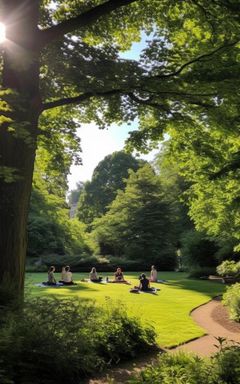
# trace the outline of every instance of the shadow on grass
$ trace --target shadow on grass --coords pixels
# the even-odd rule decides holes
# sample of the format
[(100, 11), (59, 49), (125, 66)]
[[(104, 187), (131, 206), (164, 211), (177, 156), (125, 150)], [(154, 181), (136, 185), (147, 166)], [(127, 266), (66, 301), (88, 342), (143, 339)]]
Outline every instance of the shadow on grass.
[[(85, 291), (93, 292), (97, 292), (98, 290), (92, 286), (89, 286), (85, 283), (78, 283), (75, 285), (68, 285), (56, 287), (47, 287), (49, 286), (43, 287), (36, 287), (38, 286), (32, 284), (32, 282), (28, 282), (25, 289), (27, 296), (32, 295), (39, 294), (55, 296), (61, 296), (78, 295), (78, 293)], [(86, 298), (86, 300), (90, 300), (88, 301), (94, 300), (94, 298)], [(83, 299), (82, 296), (81, 299)]]
[(200, 293), (207, 294), (211, 296), (215, 296), (217, 294), (221, 294), (225, 289), (224, 285), (222, 283), (218, 282), (214, 282), (207, 280), (188, 279), (184, 279), (179, 281), (174, 281), (166, 283), (166, 285), (170, 285), (178, 289), (189, 290), (194, 291)]

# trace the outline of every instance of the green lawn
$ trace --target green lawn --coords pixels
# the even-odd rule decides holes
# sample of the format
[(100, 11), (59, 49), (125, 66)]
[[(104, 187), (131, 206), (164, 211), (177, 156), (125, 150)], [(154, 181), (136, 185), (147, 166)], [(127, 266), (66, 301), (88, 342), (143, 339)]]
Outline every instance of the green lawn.
[[(59, 298), (69, 296), (75, 296), (85, 300), (95, 300), (96, 304), (103, 305), (107, 297), (115, 301), (121, 301), (126, 305), (129, 313), (141, 317), (143, 321), (152, 324), (157, 332), (159, 345), (163, 347), (169, 347), (174, 346), (200, 336), (204, 334), (204, 330), (195, 324), (189, 315), (190, 311), (194, 308), (208, 301), (213, 297), (222, 293), (225, 287), (221, 284), (216, 282), (188, 279), (186, 274), (173, 272), (166, 272), (159, 274), (159, 277), (168, 281), (164, 284), (153, 284), (151, 285), (160, 288), (158, 295), (146, 294), (147, 293), (135, 294), (129, 293), (130, 286), (117, 284), (98, 284), (81, 282), (80, 280), (89, 275), (82, 273), (74, 273), (74, 281), (79, 284), (71, 287), (51, 288), (39, 288), (32, 284), (46, 280), (46, 274), (42, 273), (37, 273), (27, 274), (26, 283), (27, 287), (26, 291), (35, 296), (52, 295)], [(125, 274), (132, 284), (137, 285), (139, 273), (130, 272)], [(105, 273), (103, 276), (110, 275)], [(61, 276), (56, 274), (57, 278)]]

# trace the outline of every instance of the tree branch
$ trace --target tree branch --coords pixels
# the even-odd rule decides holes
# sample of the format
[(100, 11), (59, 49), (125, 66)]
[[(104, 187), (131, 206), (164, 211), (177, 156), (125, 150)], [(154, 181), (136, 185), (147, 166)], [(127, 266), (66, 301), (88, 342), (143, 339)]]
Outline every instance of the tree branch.
[(206, 58), (210, 57), (214, 55), (223, 49), (231, 47), (239, 43), (239, 40), (238, 40), (228, 44), (225, 44), (208, 53), (201, 55), (185, 63), (174, 72), (168, 74), (162, 75), (157, 75), (150, 77), (148, 77), (148, 80), (155, 79), (163, 79), (176, 76), (180, 74), (185, 68), (197, 62), (201, 61)]
[(88, 92), (75, 97), (71, 97), (59, 99), (51, 102), (45, 103), (42, 104), (41, 112), (45, 111), (46, 110), (61, 106), (72, 104), (80, 104), (80, 103), (93, 97), (107, 97), (123, 93), (123, 90), (119, 89), (114, 89), (116, 90), (112, 90), (101, 92)]
[(152, 102), (151, 98), (145, 99), (141, 99), (135, 95), (131, 92), (127, 94), (132, 100), (139, 104), (146, 105), (157, 109), (161, 109), (167, 112), (169, 112), (169, 110), (165, 105)]
[(48, 44), (54, 40), (61, 38), (65, 34), (73, 31), (90, 25), (94, 23), (103, 16), (107, 15), (113, 11), (119, 8), (130, 4), (139, 0), (109, 0), (89, 10), (84, 12), (77, 16), (64, 21), (45, 30), (41, 30), (41, 42), (40, 44), (41, 48)]
[(182, 96), (187, 98), (191, 98), (196, 96), (197, 97), (216, 97), (216, 92), (214, 93), (189, 93), (185, 92), (171, 91), (157, 91), (155, 92), (151, 90), (145, 89), (143, 87), (142, 91), (153, 93), (157, 95), (169, 95)]
[[(114, 89), (106, 91), (99, 92), (87, 92), (77, 96), (73, 97), (68, 97), (60, 99), (45, 103), (43, 103), (41, 108), (40, 113), (46, 110), (66, 105), (75, 104), (79, 104), (93, 97), (110, 97), (119, 94), (126, 94), (134, 101), (139, 104), (146, 105), (154, 108), (161, 109), (169, 113), (169, 109), (163, 104), (160, 104), (153, 102), (151, 96), (147, 99), (143, 99), (138, 97), (132, 92), (122, 89)], [(163, 96), (164, 94), (168, 95), (170, 94), (178, 96), (188, 97), (201, 96), (215, 96), (215, 94), (190, 94), (178, 92), (174, 92), (169, 91), (163, 92), (158, 92), (154, 94), (156, 95), (160, 94)], [(192, 101), (194, 100), (188, 102), (194, 104), (204, 107), (215, 107), (212, 105), (208, 104), (198, 101)]]

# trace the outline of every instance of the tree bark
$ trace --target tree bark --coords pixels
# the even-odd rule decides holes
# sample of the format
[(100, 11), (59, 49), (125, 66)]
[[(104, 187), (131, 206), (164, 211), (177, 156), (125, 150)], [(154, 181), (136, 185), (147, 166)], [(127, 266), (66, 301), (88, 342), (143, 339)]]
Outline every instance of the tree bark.
[(3, 89), (13, 93), (2, 96), (11, 110), (5, 113), (6, 118), (10, 118), (12, 122), (5, 121), (1, 126), (0, 145), (0, 244), (0, 288), (9, 288), (15, 298), (23, 293), (26, 248), (27, 244), (26, 234), (28, 210), (31, 191), (32, 178), (36, 148), (38, 116), (40, 108), (39, 85), (39, 54), (35, 49), (39, 33), (37, 26), (39, 2), (35, 0), (23, 1), (7, 0), (3, 4), (7, 22), (6, 29), (7, 39), (4, 46), (3, 65)]

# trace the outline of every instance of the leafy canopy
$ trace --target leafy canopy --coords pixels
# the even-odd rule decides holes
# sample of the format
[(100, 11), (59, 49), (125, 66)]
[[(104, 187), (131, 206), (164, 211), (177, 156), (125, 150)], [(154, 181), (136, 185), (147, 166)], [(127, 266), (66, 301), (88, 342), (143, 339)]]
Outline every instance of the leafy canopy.
[[(41, 1), (40, 26), (45, 29), (44, 40), (52, 42), (42, 51), (41, 64), (41, 87), (43, 95), (43, 110), (58, 106), (72, 104), (71, 109), (81, 123), (94, 121), (102, 128), (114, 122), (131, 121), (138, 116), (140, 130), (131, 133), (129, 145), (144, 150), (161, 137), (163, 131), (173, 124), (180, 127), (186, 122), (191, 125), (198, 123), (206, 125), (216, 124), (223, 127), (223, 121), (229, 120), (229, 127), (238, 114), (237, 101), (235, 95), (239, 88), (239, 2), (218, 1), (210, 2), (206, 0), (193, 1), (153, 0), (129, 1), (122, 2), (123, 6), (117, 6), (115, 1), (116, 10), (109, 11), (115, 2), (109, 1), (90, 0), (88, 1)], [(130, 48), (133, 41), (140, 41), (142, 30), (151, 36), (138, 61), (121, 59), (121, 52)], [(72, 22), (72, 27), (66, 28), (67, 20), (80, 17), (85, 14), (85, 21)], [(95, 15), (100, 8), (101, 17), (96, 22), (92, 22), (88, 15)], [(59, 35), (64, 31), (68, 32), (60, 40)]]

